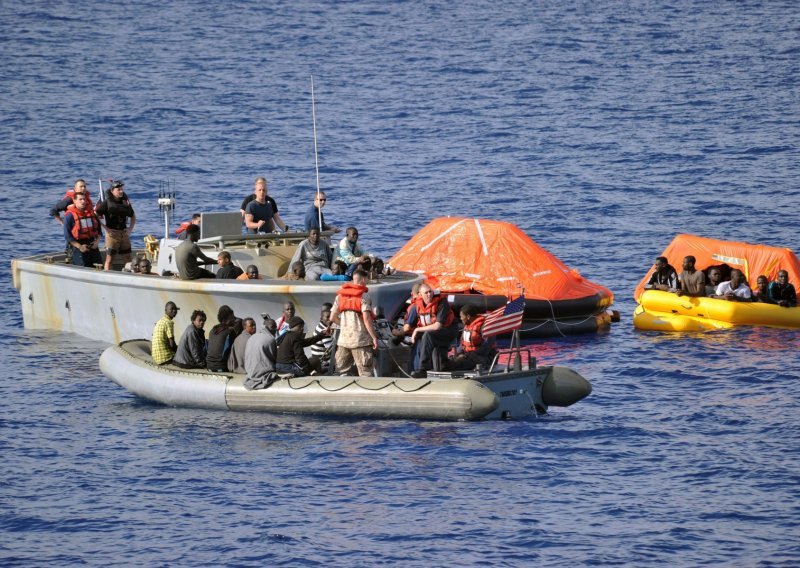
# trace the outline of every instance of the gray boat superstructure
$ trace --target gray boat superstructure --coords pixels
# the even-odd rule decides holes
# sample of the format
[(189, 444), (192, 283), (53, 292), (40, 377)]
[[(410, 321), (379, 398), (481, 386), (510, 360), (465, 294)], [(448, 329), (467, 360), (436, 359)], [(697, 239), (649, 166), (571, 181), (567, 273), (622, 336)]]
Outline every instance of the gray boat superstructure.
[[(124, 340), (150, 336), (154, 325), (162, 316), (166, 301), (173, 301), (181, 308), (176, 323), (176, 330), (188, 324), (192, 310), (203, 310), (213, 322), (220, 306), (229, 305), (239, 317), (257, 317), (266, 312), (277, 318), (288, 300), (295, 304), (298, 315), (312, 325), (318, 320), (322, 304), (333, 300), (342, 282), (300, 281), (282, 279), (297, 246), (306, 236), (305, 232), (280, 234), (254, 235), (206, 236), (198, 243), (207, 255), (215, 259), (219, 250), (227, 250), (236, 264), (244, 268), (251, 263), (257, 265), (264, 280), (181, 280), (173, 276), (144, 275), (116, 270), (106, 271), (67, 264), (65, 253), (38, 255), (11, 261), (14, 287), (19, 291), (25, 328), (68, 331), (87, 337), (116, 344)], [(395, 315), (408, 297), (413, 284), (421, 280), (420, 274), (397, 272), (391, 275), (380, 275), (368, 284), (374, 305), (379, 306), (387, 317)], [(150, 257), (159, 271), (174, 269), (173, 250), (180, 241), (162, 239), (159, 245), (135, 252)]]

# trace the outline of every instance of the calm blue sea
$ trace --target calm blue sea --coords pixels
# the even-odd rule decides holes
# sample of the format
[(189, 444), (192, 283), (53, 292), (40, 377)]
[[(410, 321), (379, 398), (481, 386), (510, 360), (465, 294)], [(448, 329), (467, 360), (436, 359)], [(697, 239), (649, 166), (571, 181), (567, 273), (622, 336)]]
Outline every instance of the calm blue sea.
[[(800, 554), (800, 332), (755, 328), (701, 335), (661, 335), (634, 331), (632, 289), (657, 255), (679, 231), (800, 249), (800, 5), (793, 1), (552, 2), (306, 1), (0, 1), (0, 255), (0, 366), (0, 564), (35, 566), (95, 565), (110, 566), (490, 566), (799, 566)], [(138, 213), (137, 236), (164, 231), (155, 200), (160, 184), (175, 180), (179, 221), (198, 211), (236, 210), (258, 175), (266, 175), (285, 221), (300, 225), (315, 184), (310, 78), (314, 75), (321, 186), (328, 192), (327, 219), (341, 225), (357, 224), (366, 245), (386, 258), (436, 215), (467, 215), (511, 221), (581, 274), (612, 289), (623, 318), (608, 334), (541, 341), (536, 348), (541, 362), (571, 366), (594, 382), (590, 399), (542, 418), (519, 422), (455, 423), (326, 419), (165, 408), (139, 401), (100, 375), (96, 362), (105, 344), (68, 334), (25, 330), (10, 273), (11, 257), (64, 248), (57, 224), (47, 217), (48, 209), (74, 179), (122, 178)]]

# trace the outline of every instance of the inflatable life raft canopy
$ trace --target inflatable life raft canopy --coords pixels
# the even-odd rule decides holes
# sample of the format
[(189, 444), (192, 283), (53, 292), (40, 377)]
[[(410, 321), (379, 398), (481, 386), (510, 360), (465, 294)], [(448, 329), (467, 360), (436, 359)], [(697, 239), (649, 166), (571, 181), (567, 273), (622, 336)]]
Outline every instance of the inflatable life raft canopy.
[(507, 222), (469, 218), (442, 217), (432, 220), (405, 244), (389, 262), (390, 266), (403, 270), (426, 274), (428, 282), (445, 293), (459, 294), (476, 293), (515, 297), (523, 287), (527, 299), (568, 300), (598, 296), (609, 306), (613, 301), (612, 291), (582, 277), (578, 271), (570, 268), (557, 258), (538, 245), (516, 226)]
[[(725, 241), (685, 234), (681, 234), (676, 236), (663, 252), (658, 256), (665, 256), (670, 264), (680, 273), (684, 256), (693, 255), (696, 259), (695, 267), (699, 270), (724, 264), (742, 270), (749, 285), (754, 289), (758, 275), (764, 275), (771, 281), (775, 280), (779, 270), (787, 270), (790, 281), (797, 285), (800, 281), (800, 262), (797, 257), (790, 249), (730, 241)], [(653, 266), (635, 288), (634, 297), (639, 299), (654, 270)]]

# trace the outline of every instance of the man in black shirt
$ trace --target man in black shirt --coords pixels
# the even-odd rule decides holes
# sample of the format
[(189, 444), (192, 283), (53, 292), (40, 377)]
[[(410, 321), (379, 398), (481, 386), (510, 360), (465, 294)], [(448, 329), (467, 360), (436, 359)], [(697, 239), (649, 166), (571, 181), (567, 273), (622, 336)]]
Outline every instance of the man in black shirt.
[(216, 274), (216, 279), (235, 279), (244, 272), (242, 269), (232, 263), (230, 254), (226, 251), (220, 251), (217, 257), (218, 266), (218, 270)]
[(653, 289), (665, 291), (675, 291), (679, 288), (678, 281), (677, 271), (669, 264), (666, 257), (658, 256), (655, 262), (655, 270), (644, 289)]

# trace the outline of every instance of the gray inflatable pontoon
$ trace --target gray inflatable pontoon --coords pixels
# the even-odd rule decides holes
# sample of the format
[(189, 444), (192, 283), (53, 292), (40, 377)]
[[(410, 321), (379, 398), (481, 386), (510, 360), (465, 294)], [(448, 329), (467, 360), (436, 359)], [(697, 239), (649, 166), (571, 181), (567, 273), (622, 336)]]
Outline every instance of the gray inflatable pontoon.
[(318, 376), (280, 379), (264, 390), (248, 390), (243, 387), (244, 375), (183, 369), (170, 365), (155, 365), (150, 356), (150, 343), (146, 340), (131, 340), (106, 349), (100, 359), (100, 369), (110, 379), (139, 397), (170, 406), (247, 411), (265, 411), (316, 415), (445, 420), (463, 420), (517, 418), (545, 413), (548, 405), (568, 406), (590, 394), (592, 385), (577, 373), (565, 367), (537, 367), (514, 370), (500, 370), (487, 374), (466, 373), (455, 376), (445, 373), (432, 373), (425, 379), (382, 377)]

